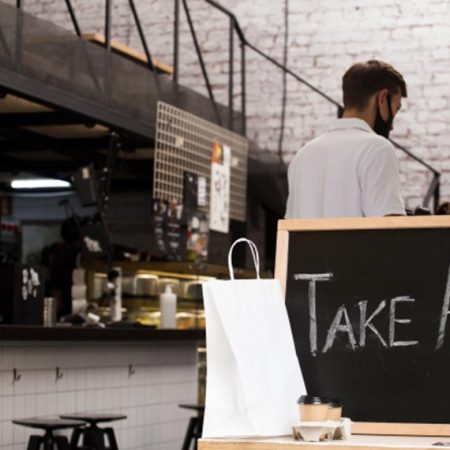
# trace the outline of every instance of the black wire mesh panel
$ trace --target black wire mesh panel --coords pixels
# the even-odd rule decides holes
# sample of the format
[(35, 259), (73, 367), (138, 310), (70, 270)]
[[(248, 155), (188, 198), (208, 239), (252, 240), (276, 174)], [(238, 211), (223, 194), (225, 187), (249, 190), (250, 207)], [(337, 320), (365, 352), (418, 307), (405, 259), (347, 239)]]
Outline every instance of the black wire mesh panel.
[(180, 109), (158, 101), (157, 112), (153, 194), (155, 198), (168, 201), (175, 201), (180, 205), (183, 200), (183, 180), (185, 170), (206, 178), (207, 186), (207, 202), (203, 209), (208, 212), (211, 172), (211, 152), (215, 143), (228, 146), (231, 150), (230, 205), (230, 218), (239, 221), (245, 221), (247, 174), (248, 142), (246, 138)]

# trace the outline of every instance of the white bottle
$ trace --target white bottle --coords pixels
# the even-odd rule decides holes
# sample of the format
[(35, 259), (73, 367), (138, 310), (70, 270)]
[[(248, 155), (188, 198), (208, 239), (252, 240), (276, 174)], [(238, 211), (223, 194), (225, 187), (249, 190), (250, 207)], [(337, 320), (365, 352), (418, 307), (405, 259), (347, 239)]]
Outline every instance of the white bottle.
[(170, 285), (167, 285), (164, 292), (160, 294), (160, 310), (161, 314), (160, 323), (160, 328), (176, 328), (176, 316), (177, 298), (176, 294), (172, 292)]
[(114, 272), (114, 278), (112, 282), (114, 286), (114, 295), (111, 301), (111, 322), (117, 322), (122, 320), (122, 272), (120, 267), (115, 267), (112, 269)]

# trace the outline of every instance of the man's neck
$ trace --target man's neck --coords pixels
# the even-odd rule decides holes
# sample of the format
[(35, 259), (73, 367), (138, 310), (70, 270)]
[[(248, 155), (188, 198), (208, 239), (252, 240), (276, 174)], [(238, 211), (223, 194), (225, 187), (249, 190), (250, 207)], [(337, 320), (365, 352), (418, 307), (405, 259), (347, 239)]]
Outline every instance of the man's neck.
[(354, 109), (345, 109), (342, 118), (357, 118), (363, 120), (373, 129), (374, 124), (375, 122), (375, 118), (373, 113), (368, 109), (366, 109), (362, 111)]

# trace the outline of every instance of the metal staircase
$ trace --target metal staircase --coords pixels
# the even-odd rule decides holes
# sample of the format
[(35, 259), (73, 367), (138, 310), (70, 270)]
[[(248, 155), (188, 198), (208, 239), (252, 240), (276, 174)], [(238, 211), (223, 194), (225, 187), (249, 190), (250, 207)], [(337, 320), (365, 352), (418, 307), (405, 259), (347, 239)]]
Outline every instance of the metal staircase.
[[(172, 77), (158, 74), (133, 0), (127, 0), (145, 53), (138, 58), (128, 55), (111, 38), (112, 0), (105, 0), (104, 36), (89, 42), (85, 39), (70, 0), (64, 0), (72, 21), (74, 34), (24, 12), (21, 0), (17, 0), (15, 8), (0, 1), (0, 99), (0, 160), (3, 167), (38, 167), (49, 170), (51, 166), (69, 169), (104, 156), (111, 131), (119, 134), (123, 152), (130, 154), (141, 148), (151, 148), (155, 135), (156, 104), (160, 100), (207, 119), (242, 135), (246, 134), (247, 84), (247, 51), (255, 52), (270, 64), (317, 94), (342, 112), (342, 106), (310, 82), (259, 49), (246, 38), (235, 15), (214, 0), (203, 0), (211, 7), (227, 16), (229, 20), (228, 89), (228, 105), (222, 105), (217, 102), (198, 38), (188, 0), (174, 0), (174, 52)], [(179, 84), (179, 46), (180, 16), (184, 10), (208, 95), (207, 97)], [(406, 148), (392, 140), (397, 148), (428, 169), (434, 176), (422, 204), (428, 206), (432, 198), (435, 209), (439, 202), (440, 172)], [(235, 39), (237, 35), (240, 56), (240, 77), (235, 77)], [(240, 105), (235, 104), (236, 83), (239, 83)], [(35, 152), (48, 158), (23, 157), (27, 153)], [(251, 154), (256, 161), (259, 151), (253, 142)], [(50, 153), (59, 157), (52, 159)]]

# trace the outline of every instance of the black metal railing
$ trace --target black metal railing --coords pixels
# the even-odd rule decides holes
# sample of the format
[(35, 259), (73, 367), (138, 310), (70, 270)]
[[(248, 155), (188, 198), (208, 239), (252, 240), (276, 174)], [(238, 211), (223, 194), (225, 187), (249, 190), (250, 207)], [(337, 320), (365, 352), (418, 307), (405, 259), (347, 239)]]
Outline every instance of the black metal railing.
[[(234, 35), (238, 36), (240, 48), (240, 72), (241, 122), (239, 131), (246, 136), (246, 106), (247, 100), (246, 81), (246, 49), (253, 51), (268, 62), (306, 87), (330, 103), (337, 107), (339, 116), (343, 112), (343, 106), (331, 97), (291, 69), (264, 52), (247, 40), (235, 15), (223, 6), (214, 0), (203, 0), (210, 6), (221, 12), (229, 18), (228, 99), (228, 114), (227, 127), (231, 130), (236, 131), (234, 116), (235, 112), (234, 103), (235, 82), (234, 71)], [(186, 16), (206, 87), (218, 125), (224, 125), (214, 93), (200, 46), (189, 6), (188, 0), (174, 0), (174, 34), (173, 63), (174, 67), (173, 76), (173, 89), (175, 93), (178, 89), (179, 83), (179, 44), (181, 1)], [(428, 207), (432, 198), (434, 205), (434, 211), (438, 208), (440, 197), (440, 172), (414, 153), (394, 140), (390, 139), (393, 145), (432, 173), (432, 179), (423, 201), (423, 206)], [(156, 87), (160, 90), (158, 79), (153, 63), (152, 57), (134, 1), (128, 0), (141, 43), (144, 49), (149, 70), (155, 73)], [(105, 48), (111, 52), (111, 0), (105, 0)], [(75, 14), (71, 0), (64, 0), (71, 18), (76, 35), (81, 36), (82, 32)], [(88, 61), (90, 72), (96, 86), (100, 90), (100, 86), (91, 62)], [(16, 5), (19, 10), (23, 7), (22, 0), (16, 0)], [(20, 36), (15, 48), (20, 47)], [(89, 56), (86, 52), (86, 56), (89, 60)], [(104, 91), (108, 91), (107, 85)]]
[[(241, 51), (241, 107), (242, 121), (241, 128), (246, 134), (246, 57), (245, 50), (248, 48), (285, 73), (317, 94), (328, 102), (337, 107), (339, 117), (342, 113), (345, 107), (321, 90), (286, 66), (259, 49), (247, 40), (241, 28), (237, 19), (233, 13), (220, 4), (213, 0), (203, 0), (208, 4), (229, 17), (230, 22), (229, 43), (229, 55), (228, 112), (229, 116), (228, 127), (233, 130), (233, 104), (234, 82), (233, 76), (234, 70), (234, 58), (233, 43), (234, 33), (238, 35)], [(394, 140), (390, 139), (393, 145), (432, 173), (432, 180), (424, 197), (422, 206), (428, 207), (433, 197), (434, 212), (438, 208), (440, 197), (440, 172), (410, 150)], [(183, 4), (190, 26), (191, 33), (194, 40), (196, 49), (211, 102), (215, 105), (215, 99), (211, 88), (209, 78), (198, 41), (194, 30), (187, 0), (182, 0)], [(178, 76), (174, 80), (174, 86), (178, 83), (179, 28), (180, 18), (179, 0), (175, 0), (174, 41), (174, 70)], [(219, 124), (220, 119), (216, 113)]]

